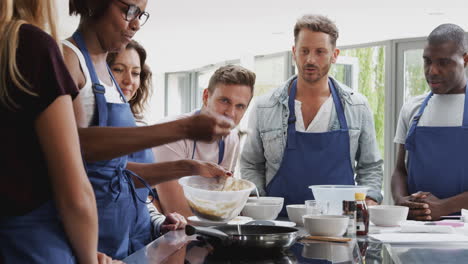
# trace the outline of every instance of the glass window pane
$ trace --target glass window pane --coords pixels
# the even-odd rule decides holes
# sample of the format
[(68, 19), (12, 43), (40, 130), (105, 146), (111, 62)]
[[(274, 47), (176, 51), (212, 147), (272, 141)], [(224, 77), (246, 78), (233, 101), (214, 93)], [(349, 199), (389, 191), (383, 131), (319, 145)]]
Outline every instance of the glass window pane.
[(197, 87), (195, 93), (195, 107), (200, 109), (203, 103), (202, 100), (203, 90), (207, 88), (209, 83), (209, 80), (217, 68), (212, 67), (214, 68), (207, 69), (197, 72)]
[[(367, 97), (374, 118), (376, 135), (378, 144), (382, 157), (384, 156), (384, 130), (385, 90), (385, 46), (374, 46), (372, 47), (350, 49), (342, 50), (340, 56), (344, 56), (357, 59), (357, 63), (358, 79), (357, 87), (359, 87), (358, 91), (362, 94)], [(339, 65), (331, 72), (334, 74), (338, 81), (348, 84), (353, 80), (351, 79), (353, 67), (345, 64), (345, 65)]]
[(256, 75), (256, 80), (255, 87), (254, 96), (258, 96), (266, 93), (271, 90), (276, 88), (283, 84), (286, 80), (286, 74), (288, 65), (285, 64), (287, 60), (285, 56), (291, 56), (286, 51), (285, 53), (272, 56), (259, 56), (255, 58), (254, 71)]
[(167, 115), (171, 116), (180, 114), (190, 111), (186, 108), (189, 104), (190, 77), (190, 73), (167, 73), (167, 90), (166, 88), (167, 95), (167, 100), (166, 104), (167, 110)]
[(404, 51), (404, 98), (405, 102), (409, 99), (416, 96), (426, 93), (430, 91), (430, 89), (425, 79), (423, 63), (422, 54), (423, 56), (423, 49), (412, 49)]

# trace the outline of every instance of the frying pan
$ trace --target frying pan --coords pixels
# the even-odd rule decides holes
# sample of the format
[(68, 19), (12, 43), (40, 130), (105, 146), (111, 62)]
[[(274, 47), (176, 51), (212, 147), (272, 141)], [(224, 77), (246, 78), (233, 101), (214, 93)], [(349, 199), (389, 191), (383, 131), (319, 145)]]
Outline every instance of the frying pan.
[(280, 226), (258, 225), (225, 225), (213, 227), (196, 227), (187, 225), (185, 230), (187, 235), (192, 235), (197, 234), (207, 238), (207, 240), (214, 248), (227, 248), (225, 247), (234, 248), (257, 249), (286, 249), (295, 243), (298, 233), (298, 229), (289, 227)]

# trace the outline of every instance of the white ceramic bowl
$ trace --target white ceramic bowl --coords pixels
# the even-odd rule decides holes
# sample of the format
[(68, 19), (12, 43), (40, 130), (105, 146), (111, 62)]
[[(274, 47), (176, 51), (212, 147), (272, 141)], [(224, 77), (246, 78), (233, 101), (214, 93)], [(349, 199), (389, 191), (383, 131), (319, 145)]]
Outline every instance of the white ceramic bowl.
[(313, 185), (308, 187), (312, 190), (315, 200), (322, 201), (329, 201), (329, 210), (328, 214), (333, 215), (342, 215), (342, 201), (344, 200), (355, 201), (355, 193), (367, 193), (368, 187), (349, 185)]
[(369, 207), (370, 220), (374, 225), (381, 226), (399, 226), (401, 222), (406, 220), (408, 215), (409, 208), (404, 206), (384, 205), (377, 205)]
[(223, 187), (223, 182), (216, 178), (207, 178), (199, 176), (190, 176), (179, 179), (179, 183), (183, 188), (185, 196), (193, 213), (200, 218), (213, 221), (229, 221), (238, 215), (244, 206), (251, 192), (256, 186), (251, 182), (243, 179), (239, 179), (241, 182), (240, 190), (230, 191), (220, 191)]
[(304, 226), (302, 217), (306, 214), (306, 208), (304, 204), (290, 204), (292, 205), (287, 205), (286, 208), (288, 215), (289, 220), (296, 223), (296, 225), (300, 226)]
[(263, 196), (262, 196), (260, 197), (249, 197), (247, 202), (250, 203), (254, 203), (271, 204), (281, 204), (281, 207), (284, 203), (284, 198), (282, 197)]
[(304, 215), (303, 220), (305, 229), (310, 235), (323, 236), (343, 236), (346, 231), (348, 224), (349, 219), (347, 216), (331, 215)]
[(250, 217), (256, 220), (272, 220), (276, 219), (278, 215), (282, 208), (282, 203), (255, 203), (247, 202), (242, 210), (242, 215)]

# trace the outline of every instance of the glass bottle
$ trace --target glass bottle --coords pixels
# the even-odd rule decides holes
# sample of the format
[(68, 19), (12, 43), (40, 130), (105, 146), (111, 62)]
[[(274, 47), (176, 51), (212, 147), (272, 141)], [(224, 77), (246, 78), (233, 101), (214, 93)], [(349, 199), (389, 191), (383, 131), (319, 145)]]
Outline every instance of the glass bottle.
[(356, 233), (358, 236), (362, 235), (366, 235), (368, 234), (369, 224), (369, 215), (365, 201), (365, 193), (355, 193), (356, 207)]
[(344, 216), (348, 216), (349, 218), (348, 226), (346, 232), (346, 236), (351, 237), (357, 236), (356, 235), (356, 202), (354, 201), (345, 201), (344, 199), (343, 204), (343, 214)]

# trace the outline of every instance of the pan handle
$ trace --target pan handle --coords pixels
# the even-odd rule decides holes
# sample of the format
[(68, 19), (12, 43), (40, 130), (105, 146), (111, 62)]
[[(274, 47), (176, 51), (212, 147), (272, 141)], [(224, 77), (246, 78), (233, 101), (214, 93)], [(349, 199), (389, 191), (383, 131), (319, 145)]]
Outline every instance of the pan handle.
[(197, 227), (189, 225), (186, 225), (185, 230), (186, 235), (193, 235), (197, 234), (209, 237), (210, 238), (215, 238), (219, 239), (223, 241), (227, 241), (229, 239), (229, 235), (219, 230), (203, 227)]

